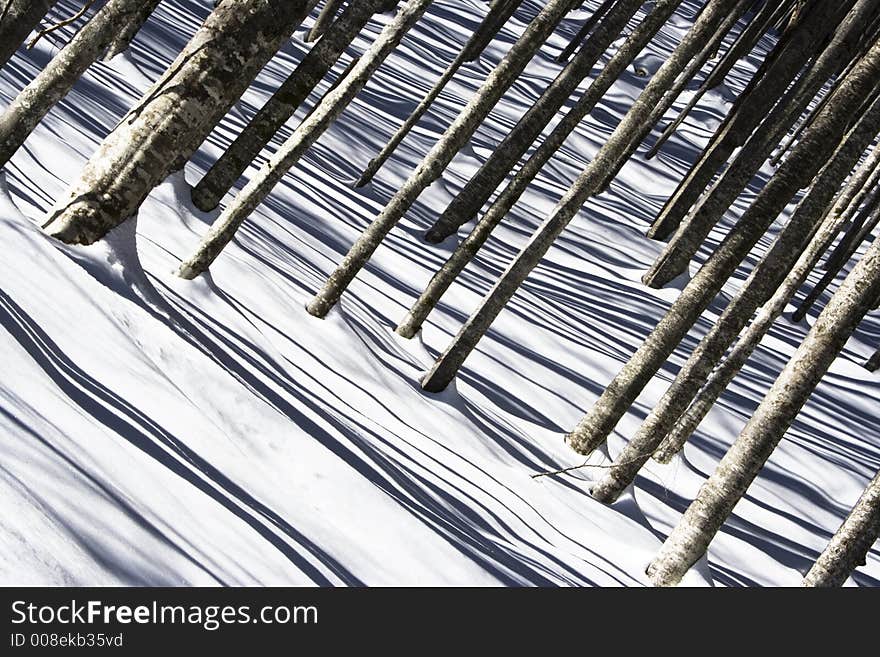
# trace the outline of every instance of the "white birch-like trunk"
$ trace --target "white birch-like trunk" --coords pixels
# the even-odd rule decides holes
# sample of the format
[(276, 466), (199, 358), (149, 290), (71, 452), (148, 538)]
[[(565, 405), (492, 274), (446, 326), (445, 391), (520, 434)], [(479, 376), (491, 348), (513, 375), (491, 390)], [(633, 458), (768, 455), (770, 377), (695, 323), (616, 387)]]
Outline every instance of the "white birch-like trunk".
[(47, 228), (49, 234), (67, 243), (91, 244), (135, 214), (147, 195), (194, 151), (243, 92), (262, 67), (276, 52), (305, 16), (306, 0), (222, 0), (161, 79), (150, 89), (136, 107), (119, 123), (86, 164), (82, 172), (50, 212)]
[(729, 451), (703, 486), (646, 571), (656, 586), (675, 586), (693, 564), (706, 553), (710, 543), (745, 493), (858, 324), (876, 301), (880, 292), (880, 240), (877, 240), (860, 261), (834, 296), (767, 394)]

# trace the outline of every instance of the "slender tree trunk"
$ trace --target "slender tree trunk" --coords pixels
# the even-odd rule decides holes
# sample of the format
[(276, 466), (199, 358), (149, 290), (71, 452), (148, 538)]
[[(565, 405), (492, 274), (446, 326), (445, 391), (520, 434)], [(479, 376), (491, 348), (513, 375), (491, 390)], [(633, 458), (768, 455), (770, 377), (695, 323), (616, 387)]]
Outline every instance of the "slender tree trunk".
[(441, 77), (382, 149), (378, 155), (370, 161), (356, 184), (356, 187), (364, 186), (371, 180), (433, 103), (463, 64), (474, 59), (473, 52), (480, 48), (478, 44), (486, 42), (495, 36), (514, 12), (521, 0), (508, 0), (504, 2), (498, 2), (492, 6), (483, 22), (461, 51), (446, 69)]
[(57, 0), (2, 0), (0, 7), (0, 69), (4, 66), (23, 42), (46, 14), (57, 2)]
[(774, 292), (783, 282), (816, 231), (823, 217), (833, 203), (835, 193), (880, 129), (880, 102), (875, 102), (870, 111), (864, 115), (816, 179), (809, 192), (799, 204), (788, 224), (767, 253), (680, 370), (673, 382), (609, 469), (591, 491), (593, 498), (610, 504), (634, 481), (639, 471), (658, 447), (687, 408), (728, 348), (737, 338), (755, 311), (772, 297)]
[(111, 0), (84, 25), (73, 38), (14, 100), (0, 116), (0, 168), (5, 165), (53, 106), (66, 95), (89, 66), (97, 60), (126, 26), (140, 17), (143, 12), (149, 15), (161, 0)]
[(812, 54), (841, 20), (844, 14), (841, 5), (850, 3), (817, 3), (813, 10), (807, 13), (805, 21), (792, 35), (786, 46), (781, 48), (766, 72), (748, 93), (744, 93), (701, 156), (663, 208), (651, 228), (649, 236), (660, 240), (675, 230), (720, 169), (737, 147), (742, 146), (754, 130), (767, 115)]
[(111, 43), (103, 57), (103, 61), (109, 61), (129, 48), (132, 42), (155, 9), (155, 6), (159, 3), (147, 2), (143, 6), (140, 12), (132, 18), (129, 22), (119, 33)]
[(601, 445), (641, 392), (754, 246), (798, 190), (808, 185), (822, 163), (828, 160), (845, 134), (849, 116), (861, 105), (865, 88), (870, 88), (880, 71), (880, 43), (877, 43), (835, 92), (835, 97), (752, 204), (717, 249), (685, 287), (668, 312), (598, 399), (592, 408), (567, 438), (571, 447), (580, 453), (588, 454)]
[(534, 104), (525, 113), (507, 135), (495, 148), (491, 155), (460, 191), (426, 234), (425, 239), (429, 242), (438, 243), (475, 217), (483, 205), (533, 143), (586, 76), (642, 5), (642, 0), (620, 0), (574, 58), (564, 68)]
[(870, 482), (846, 519), (804, 578), (802, 585), (806, 587), (840, 587), (859, 565), (865, 565), (868, 552), (880, 534), (880, 471)]
[(518, 171), (511, 182), (499, 195), (465, 240), (460, 243), (449, 258), (431, 280), (425, 290), (396, 329), (399, 334), (408, 338), (413, 337), (449, 287), (486, 241), (493, 230), (504, 218), (541, 169), (606, 92), (620, 75), (648, 43), (680, 4), (682, 0), (659, 0), (655, 8), (638, 26), (622, 45), (572, 109), (568, 112)]
[(652, 457), (662, 463), (667, 463), (681, 450), (720, 396), (741, 369), (793, 297), (841, 227), (841, 199), (838, 199), (809, 245), (788, 274), (783, 282), (770, 299), (760, 310), (751, 324), (742, 334), (721, 365), (716, 369), (683, 415), (675, 424)]
[(604, 145), (512, 263), (421, 382), (426, 391), (436, 392), (444, 389), (455, 376), (459, 368), (499, 313), (581, 207), (597, 191), (606, 170), (616, 166), (620, 159), (629, 156), (637, 145), (635, 141), (643, 124), (652, 114), (683, 68), (701, 48), (706, 39), (711, 37), (726, 14), (738, 3), (734, 0), (713, 0), (669, 58), (660, 68)]
[(336, 119), (364, 86), (377, 69), (424, 13), (433, 0), (410, 0), (401, 9), (393, 21), (386, 26), (368, 50), (337, 87), (327, 95), (253, 178), (226, 208), (205, 236), (193, 255), (183, 262), (178, 271), (178, 275), (190, 280), (206, 270), (232, 238), (240, 225), (266, 197), (287, 172)]
[(294, 70), (212, 166), (193, 189), (191, 194), (194, 205), (204, 211), (209, 211), (217, 207), (222, 199), (261, 151), (307, 98), (369, 21), (370, 17), (381, 9), (386, 0), (361, 0), (351, 3), (338, 20), (334, 21), (322, 38), (303, 58)]
[(706, 551), (711, 541), (747, 490), (858, 324), (880, 295), (880, 240), (871, 248), (842, 285), (774, 384), (716, 470), (701, 488), (696, 498), (667, 539), (648, 569), (648, 575), (656, 586), (671, 586), (677, 584), (688, 570)]
[(305, 38), (306, 42), (312, 42), (317, 40), (324, 34), (334, 21), (339, 10), (342, 7), (344, 0), (327, 0), (322, 10), (319, 14), (313, 26)]
[(825, 269), (838, 271), (843, 268), (853, 254), (855, 249), (867, 235), (863, 230), (880, 204), (880, 188), (875, 187), (866, 199), (864, 205), (856, 216), (838, 245), (831, 253), (825, 261)]
[(168, 70), (139, 103), (116, 127), (85, 166), (80, 176), (50, 211), (47, 229), (50, 235), (68, 243), (90, 244), (136, 213), (146, 196), (194, 151), (305, 16), (306, 0), (222, 0)]
[(484, 23), (469, 41), (466, 47), (465, 62), (472, 62), (478, 60), (489, 44), (522, 4), (522, 0), (493, 0), (488, 13), (487, 19), (491, 16), (491, 23)]
[[(814, 66), (792, 86), (751, 137), (730, 166), (722, 174), (696, 206), (687, 221), (680, 225), (675, 234), (642, 278), (643, 282), (651, 287), (661, 287), (686, 270), (689, 263), (713, 228), (754, 176), (780, 139), (809, 103), (815, 94), (832, 74), (840, 70), (858, 50), (861, 27), (860, 19), (877, 9), (880, 4), (879, 0), (860, 0), (836, 33), (832, 42), (817, 59)], [(673, 224), (660, 222), (654, 224), (649, 232), (649, 237), (662, 238)], [(816, 117), (826, 114), (821, 111)]]
[(821, 295), (835, 279), (840, 271), (855, 254), (862, 243), (876, 227), (880, 221), (880, 194), (875, 193), (868, 206), (864, 210), (866, 221), (861, 227), (851, 235), (848, 233), (841, 242), (841, 246), (845, 248), (839, 255), (838, 264), (833, 267), (829, 267), (820, 280), (801, 302), (792, 315), (792, 321), (797, 322), (803, 319)]
[(543, 43), (551, 34), (559, 22), (579, 0), (550, 0), (533, 20), (497, 67), (491, 72), (482, 86), (409, 178), (367, 229), (361, 235), (319, 292), (307, 306), (308, 313), (321, 318), (333, 307), (349, 284), (368, 261), (384, 238), (404, 215), (424, 189), (441, 176), (446, 167), (456, 154), (467, 142), (503, 94), (514, 82)]
[(880, 349), (879, 347), (865, 363), (864, 366), (868, 371), (873, 372), (877, 371), (880, 367)]
[(563, 51), (557, 56), (556, 61), (559, 63), (566, 62), (574, 52), (584, 41), (610, 10), (617, 0), (605, 0), (589, 18), (585, 22)]

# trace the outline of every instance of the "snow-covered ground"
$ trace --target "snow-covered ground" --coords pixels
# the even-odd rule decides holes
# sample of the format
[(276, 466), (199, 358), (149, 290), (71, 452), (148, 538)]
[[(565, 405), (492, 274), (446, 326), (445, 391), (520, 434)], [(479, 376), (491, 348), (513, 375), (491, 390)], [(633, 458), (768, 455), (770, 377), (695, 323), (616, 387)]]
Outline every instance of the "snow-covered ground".
[[(442, 71), (486, 9), (480, 0), (439, 0), (348, 110), (242, 228), (206, 276), (188, 283), (171, 274), (215, 217), (192, 209), (188, 189), (301, 57), (308, 20), (186, 167), (155, 190), (137, 217), (91, 248), (68, 248), (41, 235), (42, 217), (106, 134), (174, 57), (209, 10), (209, 0), (164, 1), (128, 53), (94, 67), (50, 115), (8, 166), (0, 198), (0, 584), (644, 585), (645, 567), (808, 328), (781, 321), (675, 463), (648, 465), (633, 490), (612, 508), (594, 502), (586, 491), (598, 468), (534, 480), (530, 475), (582, 463), (562, 440), (676, 297), (677, 289), (647, 290), (638, 279), (661, 247), (642, 233), (761, 59), (757, 54), (740, 63), (725, 88), (710, 92), (656, 160), (645, 161), (644, 145), (605, 195), (587, 204), (467, 362), (454, 387), (439, 395), (424, 394), (416, 383), (505, 265), (620, 119), (648, 79), (628, 71), (553, 161), (413, 342), (396, 337), (393, 328), (454, 244), (426, 245), (420, 236), (502, 136), (559, 71), (553, 59), (589, 12), (571, 13), (443, 178), (425, 193), (326, 321), (310, 317), (303, 307), (354, 240), (432, 144), (536, 12), (537, 2), (528, 0), (479, 62), (466, 66), (368, 190), (353, 191), (351, 183)], [(880, 465), (879, 376), (859, 367), (880, 340), (877, 313), (861, 327), (686, 584), (796, 585)], [(15, 57), (0, 75), (0, 101), (4, 106), (64, 42), (58, 35)], [(620, 450), (687, 354), (683, 347), (652, 383), (609, 441), (611, 455)], [(688, 0), (639, 61), (652, 73), (688, 27), (698, 3)], [(880, 584), (880, 551), (876, 547), (850, 584)], [(348, 53), (361, 52), (382, 26), (375, 20)], [(742, 210), (771, 171), (769, 166), (734, 208)], [(698, 330), (705, 331), (723, 305), (719, 301), (706, 314)], [(69, 16), (79, 3), (64, 0), (57, 11)]]

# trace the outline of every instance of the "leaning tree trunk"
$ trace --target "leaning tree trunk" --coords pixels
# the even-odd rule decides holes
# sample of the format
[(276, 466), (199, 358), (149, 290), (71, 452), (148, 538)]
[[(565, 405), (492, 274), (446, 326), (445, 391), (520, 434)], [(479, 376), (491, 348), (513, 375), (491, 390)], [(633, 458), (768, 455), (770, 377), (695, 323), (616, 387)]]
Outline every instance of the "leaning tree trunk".
[(666, 92), (674, 83), (680, 72), (713, 34), (724, 17), (737, 4), (737, 0), (712, 0), (676, 49), (659, 69), (610, 137), (515, 259), (423, 379), (422, 388), (434, 393), (443, 390), (454, 377), (462, 364), (497, 316), (564, 229), (590, 197), (597, 192), (607, 170), (614, 168), (622, 158), (628, 157), (638, 145), (636, 140), (645, 121), (649, 119)]
[(177, 274), (186, 279), (192, 279), (205, 271), (228, 243), (243, 222), (269, 194), (287, 172), (336, 119), (365, 85), (375, 71), (424, 13), (433, 0), (410, 0), (384, 29), (368, 50), (334, 90), (328, 93), (317, 106), (227, 207), (214, 223), (194, 253), (181, 264)]
[(491, 7), (484, 20), (460, 52), (450, 64), (439, 79), (377, 155), (368, 164), (357, 182), (355, 187), (362, 187), (371, 180), (427, 111), (449, 82), (463, 65), (474, 58), (474, 52), (481, 50), (481, 43), (487, 43), (497, 34), (519, 5), (521, 0), (506, 0), (506, 2), (498, 2)]
[(224, 0), (215, 9), (165, 74), (146, 94), (140, 103), (116, 127), (85, 166), (80, 176), (50, 211), (47, 229), (50, 235), (68, 243), (90, 244), (135, 214), (149, 193), (177, 167), (194, 152), (262, 68), (304, 18), (307, 0)]
[(619, 0), (603, 22), (577, 54), (565, 67), (499, 144), (495, 148), (491, 155), (458, 193), (425, 236), (427, 242), (438, 243), (475, 217), (483, 205), (533, 143), (586, 76), (642, 5), (642, 0)]
[(315, 41), (321, 37), (335, 21), (336, 15), (343, 4), (344, 0), (327, 0), (322, 10), (319, 14), (312, 28), (306, 36), (305, 41), (310, 42)]
[(91, 64), (98, 60), (119, 34), (131, 23), (139, 20), (144, 21), (161, 0), (111, 0), (81, 28), (73, 38), (49, 63), (27, 87), (20, 92), (0, 117), (0, 168), (5, 165), (49, 111), (65, 96)]
[(648, 568), (649, 579), (657, 586), (671, 586), (677, 584), (689, 569), (706, 551), (711, 541), (745, 493), (858, 324), (877, 300), (880, 290), (880, 241), (877, 241), (855, 268), (828, 305), (782, 372), (718, 467), (703, 486)]
[(749, 93), (741, 95), (739, 101), (703, 153), (662, 209), (649, 232), (650, 237), (661, 239), (675, 230), (709, 184), (714, 176), (738, 146), (743, 145), (752, 132), (767, 115), (812, 54), (839, 22), (843, 15), (843, 9), (836, 3), (817, 3), (802, 25), (796, 30), (760, 80)]
[(468, 141), (507, 89), (512, 85), (542, 44), (552, 33), (555, 27), (569, 10), (577, 4), (579, 0), (550, 0), (533, 20), (448, 129), (425, 157), (422, 162), (366, 230), (360, 236), (342, 261), (307, 307), (309, 314), (323, 318), (335, 304), (349, 284), (368, 261), (385, 237), (404, 215), (424, 189), (437, 180), (456, 154)]
[(449, 287), (486, 241), (494, 229), (504, 218), (547, 162), (596, 104), (619, 76), (643, 49), (680, 4), (682, 0), (659, 0), (655, 8), (638, 26), (618, 50), (584, 94), (537, 148), (518, 171), (511, 182), (499, 195), (468, 236), (456, 248), (448, 260), (443, 264), (397, 328), (397, 333), (408, 338), (413, 337)]
[(720, 366), (716, 369), (685, 412), (678, 420), (653, 455), (658, 462), (667, 463), (681, 450), (720, 396), (742, 368), (800, 287), (841, 227), (840, 200), (838, 200), (807, 248), (768, 302), (763, 305), (754, 320), (742, 334)]
[(880, 102), (875, 102), (870, 111), (861, 118), (857, 127), (851, 133), (816, 179), (809, 192), (799, 204), (789, 222), (766, 254), (679, 371), (675, 379), (634, 435), (591, 491), (593, 498), (605, 503), (612, 503), (629, 486), (687, 408), (728, 348), (737, 338), (755, 311), (771, 297), (798, 259), (833, 202), (835, 193), (880, 129)]
[[(855, 251), (858, 245), (868, 234), (865, 230), (866, 224), (870, 223), (872, 215), (880, 205), (880, 188), (875, 187), (865, 200), (864, 205), (856, 215), (846, 232), (837, 246), (824, 261), (824, 268), (829, 271), (838, 271), (843, 268)], [(869, 232), (874, 228), (868, 228)]]
[(144, 4), (142, 8), (119, 33), (113, 40), (102, 58), (104, 61), (108, 61), (127, 50), (150, 16), (155, 8), (156, 3), (149, 2)]
[(879, 347), (865, 363), (864, 366), (868, 371), (872, 372), (877, 371), (880, 366), (880, 349)]
[(343, 14), (329, 28), (321, 39), (303, 58), (299, 64), (211, 167), (193, 189), (191, 195), (194, 205), (204, 211), (213, 210), (251, 163), (300, 106), (338, 60), (374, 14), (382, 9), (387, 0), (362, 0), (350, 4)]
[[(731, 164), (719, 177), (678, 230), (641, 279), (650, 287), (661, 287), (685, 271), (689, 263), (713, 228), (758, 171), (775, 146), (825, 83), (830, 76), (844, 68), (859, 49), (862, 23), (880, 4), (880, 0), (860, 0), (836, 32), (830, 45), (819, 55), (814, 64), (785, 94), (757, 129)], [(657, 238), (663, 237), (672, 224), (655, 222), (648, 235)], [(824, 108), (816, 116), (824, 115)]]
[(23, 42), (46, 14), (50, 8), (57, 4), (57, 0), (3, 0), (3, 7), (0, 11), (0, 69), (4, 66)]
[(586, 21), (569, 43), (557, 57), (556, 60), (559, 63), (566, 62), (574, 52), (584, 41), (610, 10), (617, 0), (605, 0), (597, 9)]
[(865, 565), (868, 552), (880, 534), (880, 472), (878, 472), (868, 485), (844, 522), (804, 578), (802, 585), (806, 587), (840, 587), (859, 565)]
[(733, 273), (799, 189), (808, 186), (822, 163), (827, 161), (843, 137), (850, 116), (861, 106), (865, 88), (869, 88), (880, 72), (880, 42), (878, 42), (836, 90), (832, 101), (808, 132), (712, 255), (688, 283), (666, 314), (620, 372), (611, 382), (588, 413), (568, 437), (569, 446), (581, 453), (588, 454), (601, 445), (644, 388), (677, 346)]

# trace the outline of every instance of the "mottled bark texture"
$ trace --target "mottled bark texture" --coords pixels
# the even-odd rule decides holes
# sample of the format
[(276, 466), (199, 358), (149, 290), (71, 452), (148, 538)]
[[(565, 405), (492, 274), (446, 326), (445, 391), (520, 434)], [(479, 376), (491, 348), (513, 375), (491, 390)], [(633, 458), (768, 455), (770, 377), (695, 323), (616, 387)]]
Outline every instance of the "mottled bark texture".
[(880, 103), (875, 103), (869, 112), (863, 116), (817, 177), (809, 192), (798, 205), (789, 222), (766, 254), (679, 371), (674, 380), (643, 423), (599, 481), (591, 488), (593, 498), (610, 504), (634, 481), (639, 471), (658, 447), (684, 412), (730, 346), (748, 323), (754, 312), (772, 296), (794, 266), (834, 200), (835, 193), (880, 129)]
[(87, 163), (79, 177), (50, 211), (47, 229), (50, 235), (68, 243), (89, 244), (103, 237), (107, 232), (135, 214), (151, 190), (192, 154), (304, 17), (307, 0), (222, 0), (161, 79), (150, 89), (136, 107), (118, 124)]
[(366, 84), (372, 75), (424, 13), (433, 0), (410, 0), (386, 27), (337, 87), (328, 93), (317, 106), (226, 208), (207, 233), (193, 255), (183, 262), (178, 271), (179, 276), (190, 280), (205, 271), (233, 237), (239, 226), (267, 196), (287, 172), (336, 119)]
[(540, 11), (448, 129), (428, 153), (417, 168), (366, 230), (361, 235), (318, 293), (306, 307), (313, 316), (322, 317), (333, 307), (349, 284), (368, 261), (384, 238), (404, 215), (424, 189), (440, 177), (457, 152), (465, 145), (507, 89), (512, 85), (534, 55), (569, 10), (577, 4), (579, 0), (550, 0)]
[(767, 2), (753, 18), (749, 24), (740, 34), (724, 56), (706, 77), (703, 82), (675, 119), (665, 128), (656, 142), (645, 156), (650, 159), (655, 156), (662, 146), (671, 136), (702, 98), (705, 93), (721, 84), (737, 62), (743, 57), (752, 51), (774, 20), (785, 10), (786, 4), (790, 5), (793, 0), (787, 2), (779, 3)]
[(620, 0), (578, 53), (566, 66), (499, 144), (487, 160), (458, 193), (425, 236), (428, 242), (437, 243), (454, 233), (463, 225), (473, 219), (497, 187), (502, 182), (583, 80), (643, 3), (639, 0)]
[(643, 19), (618, 50), (583, 95), (527, 160), (514, 176), (511, 182), (498, 196), (467, 237), (456, 248), (451, 256), (438, 271), (397, 328), (398, 334), (409, 338), (413, 337), (449, 287), (486, 241), (496, 226), (500, 223), (544, 166), (620, 75), (656, 33), (680, 4), (682, 0), (660, 0), (653, 11)]
[(748, 93), (744, 93), (703, 153), (662, 209), (648, 233), (649, 237), (662, 239), (670, 235), (678, 226), (709, 184), (716, 173), (738, 146), (742, 146), (754, 130), (768, 114), (812, 54), (840, 21), (843, 14), (838, 3), (818, 3), (814, 10), (808, 13), (805, 21), (792, 35), (789, 41), (773, 60), (767, 71)]
[(503, 308), (585, 202), (598, 190), (606, 171), (617, 166), (621, 158), (627, 158), (638, 145), (636, 140), (642, 128), (675, 81), (679, 73), (714, 32), (727, 13), (738, 3), (734, 0), (713, 0), (666, 62), (662, 65), (604, 145), (514, 260), (422, 381), (422, 388), (432, 392), (443, 390), (455, 376), (459, 368)]
[(867, 360), (864, 364), (864, 366), (868, 371), (873, 372), (877, 371), (880, 366), (880, 348), (878, 348)]
[[(861, 0), (836, 32), (831, 43), (815, 61), (813, 65), (787, 92), (749, 139), (731, 164), (719, 177), (700, 201), (641, 279), (650, 287), (661, 287), (686, 270), (689, 263), (713, 228), (758, 171), (779, 140), (807, 107), (814, 96), (834, 73), (840, 72), (859, 49), (864, 22), (880, 5), (879, 0)], [(814, 115), (821, 116), (825, 107)]]
[(5, 165), (49, 111), (65, 96), (91, 64), (98, 60), (119, 34), (133, 21), (137, 21), (144, 12), (147, 16), (158, 5), (160, 0), (110, 0), (76, 34), (71, 40), (49, 63), (16, 97), (0, 117), (0, 168)]
[(709, 259), (685, 287), (670, 309), (619, 373), (611, 382), (588, 413), (568, 437), (569, 444), (578, 452), (588, 454), (601, 445), (647, 384), (663, 364), (735, 270), (798, 190), (809, 185), (820, 164), (828, 161), (846, 132), (849, 117), (861, 104), (866, 89), (870, 89), (880, 72), (880, 43), (877, 43), (835, 90), (835, 98), (793, 150), (791, 155), (771, 179)]
[(132, 42), (148, 19), (159, 2), (144, 2), (141, 9), (121, 30), (113, 40), (102, 58), (105, 61), (109, 61), (129, 48)]
[(349, 4), (345, 11), (329, 28), (320, 40), (302, 59), (293, 71), (211, 167), (193, 189), (191, 193), (193, 204), (204, 211), (209, 211), (217, 207), (222, 199), (261, 151), (290, 118), (334, 65), (367, 23), (372, 15), (381, 10), (387, 0), (361, 0)]
[(574, 52), (585, 40), (618, 0), (605, 0), (589, 18), (585, 22), (563, 51), (557, 56), (556, 61), (560, 63), (568, 61), (568, 60)]
[(337, 13), (344, 3), (344, 0), (326, 0), (325, 4), (322, 10), (319, 14), (312, 28), (306, 36), (305, 41), (310, 42), (315, 41), (324, 35), (336, 18)]
[(56, 4), (58, 0), (3, 0), (0, 19), (0, 68), (2, 68), (49, 10)]
[(433, 103), (464, 63), (471, 61), (475, 50), (484, 48), (486, 43), (492, 39), (508, 20), (519, 4), (520, 0), (507, 0), (503, 2), (498, 2), (491, 6), (487, 15), (470, 39), (419, 104), (381, 150), (368, 164), (356, 184), (357, 188), (368, 184)]
[(649, 579), (657, 586), (672, 586), (677, 584), (688, 570), (706, 551), (711, 541), (745, 493), (858, 324), (876, 301), (880, 290), (880, 240), (873, 245), (847, 278), (812, 328), (719, 465), (703, 486), (648, 568)]
[(858, 566), (865, 565), (868, 552), (880, 534), (880, 471), (870, 482), (844, 522), (804, 578), (802, 585), (806, 587), (840, 587)]

